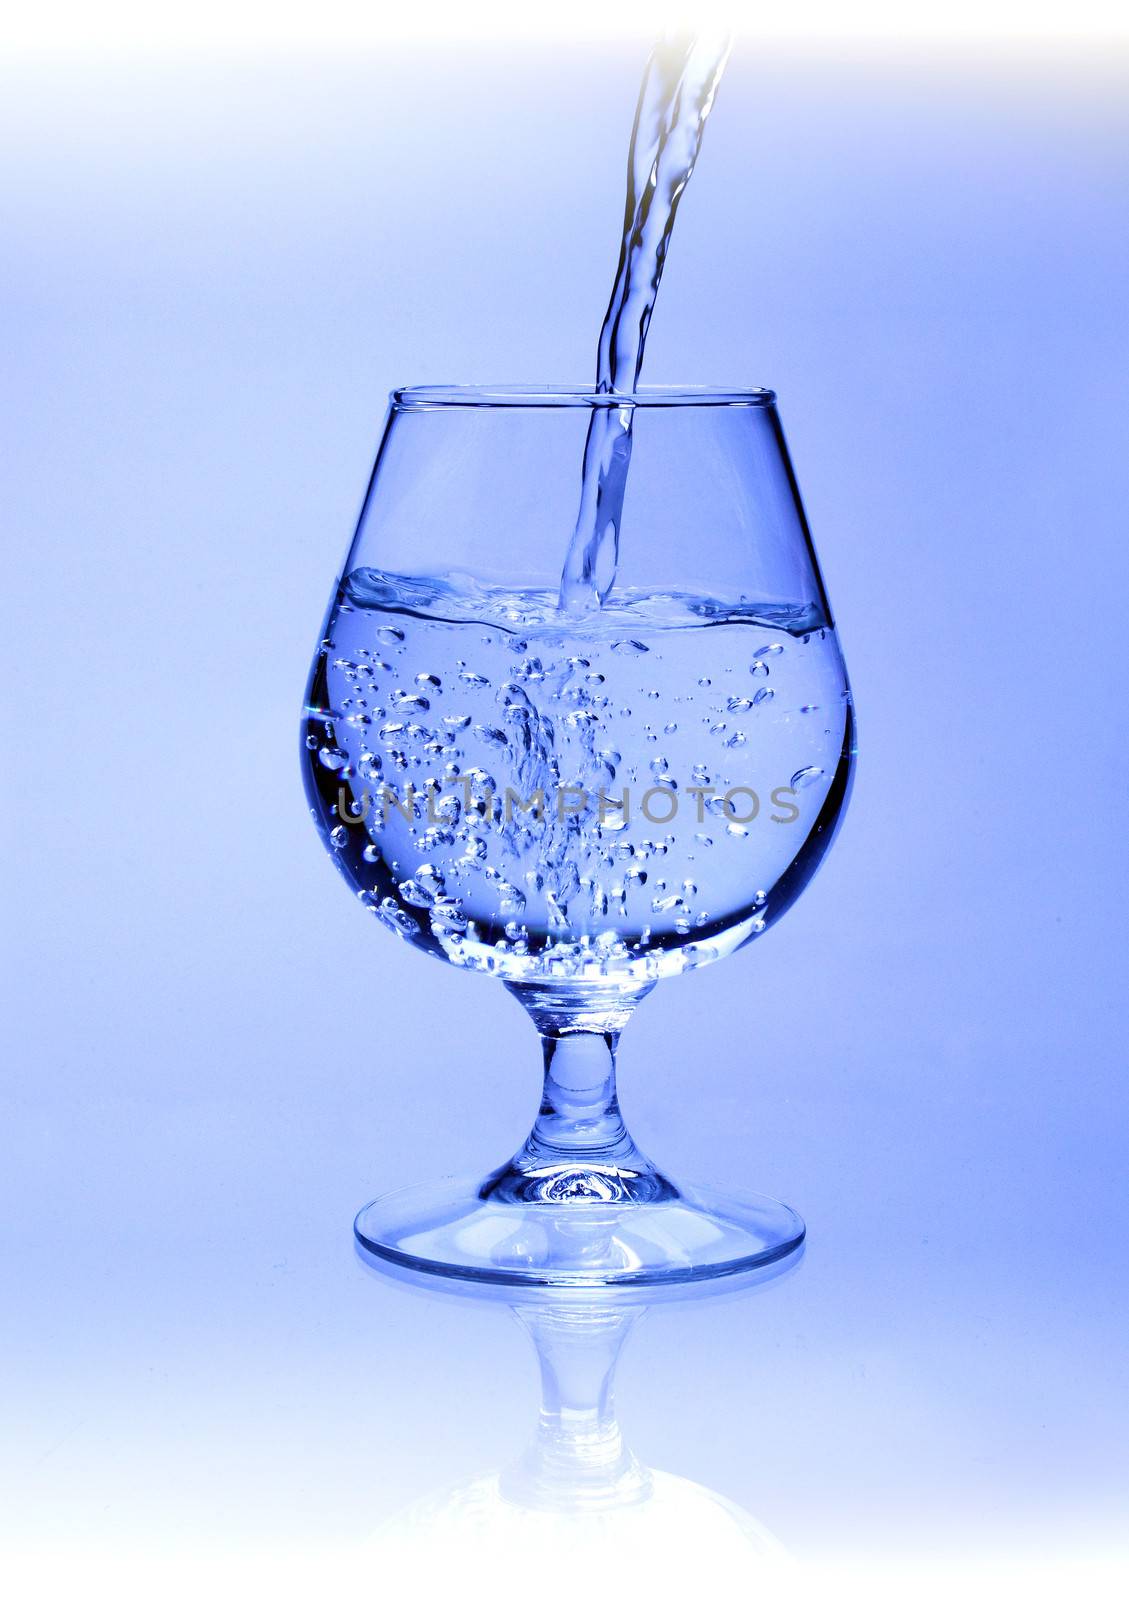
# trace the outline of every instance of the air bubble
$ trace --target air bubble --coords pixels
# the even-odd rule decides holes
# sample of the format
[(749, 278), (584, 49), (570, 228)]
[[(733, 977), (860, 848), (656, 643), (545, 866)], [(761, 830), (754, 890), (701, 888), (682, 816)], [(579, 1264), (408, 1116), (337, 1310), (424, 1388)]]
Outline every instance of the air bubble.
[(438, 937), (465, 933), (468, 923), (466, 915), (453, 904), (443, 903), (432, 908), (430, 912), (431, 931)]
[(414, 876), (403, 881), (399, 886), (400, 898), (410, 904), (422, 908), (428, 908), (443, 896), (445, 885), (443, 875), (434, 867), (429, 864), (425, 864), (418, 869)]
[(805, 788), (811, 785), (824, 775), (824, 769), (812, 766), (801, 769), (793, 774), (791, 781), (791, 787), (798, 790)]
[(416, 840), (416, 847), (422, 854), (454, 844), (455, 835), (450, 829), (437, 826), (432, 826), (425, 829)]
[(385, 897), (378, 908), (375, 908), (377, 916), (390, 928), (402, 937), (412, 938), (416, 933), (418, 928), (410, 916), (390, 897)]

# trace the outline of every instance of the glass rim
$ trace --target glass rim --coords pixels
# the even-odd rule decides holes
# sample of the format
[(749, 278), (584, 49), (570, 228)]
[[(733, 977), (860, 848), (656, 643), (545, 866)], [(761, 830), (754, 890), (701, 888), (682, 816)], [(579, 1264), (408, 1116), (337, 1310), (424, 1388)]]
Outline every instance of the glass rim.
[(546, 384), (500, 384), (492, 385), (427, 385), (400, 387), (392, 391), (389, 402), (398, 410), (548, 408), (630, 409), (701, 406), (766, 408), (775, 405), (776, 393), (765, 387), (640, 386), (632, 392), (599, 392), (592, 387)]

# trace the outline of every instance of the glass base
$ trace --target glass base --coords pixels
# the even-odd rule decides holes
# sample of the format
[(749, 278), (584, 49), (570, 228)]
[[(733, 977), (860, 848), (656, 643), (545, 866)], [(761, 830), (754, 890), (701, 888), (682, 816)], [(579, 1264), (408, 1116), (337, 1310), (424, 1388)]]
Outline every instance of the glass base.
[(370, 1252), (397, 1265), (437, 1275), (497, 1283), (565, 1287), (674, 1283), (729, 1276), (765, 1268), (796, 1251), (806, 1235), (803, 1220), (787, 1206), (763, 1196), (726, 1194), (707, 1187), (676, 1187), (663, 1179), (659, 1197), (620, 1200), (511, 1198), (494, 1181), (465, 1179), (413, 1186), (376, 1199), (362, 1209), (353, 1224), (358, 1243)]

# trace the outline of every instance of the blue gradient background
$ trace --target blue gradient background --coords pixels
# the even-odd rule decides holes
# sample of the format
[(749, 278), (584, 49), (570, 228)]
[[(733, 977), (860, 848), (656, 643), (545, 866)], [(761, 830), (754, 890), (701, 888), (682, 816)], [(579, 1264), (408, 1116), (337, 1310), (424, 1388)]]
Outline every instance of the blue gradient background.
[[(536, 1415), (535, 1362), (507, 1312), (384, 1285), (355, 1260), (348, 1226), (358, 1203), (415, 1175), (486, 1168), (521, 1141), (537, 1089), (535, 1037), (501, 987), (421, 959), (361, 917), (322, 857), (297, 777), (296, 720), (309, 653), (357, 508), (393, 383), (586, 379), (614, 258), (627, 134), (644, 46), (638, 43), (348, 55), (16, 60), (3, 92), (7, 736), (4, 1132), (0, 1179), (6, 1411), (2, 1513), (8, 1552), (43, 1565), (208, 1559), (261, 1574), (313, 1550), (322, 1575), (386, 1514), (515, 1454)], [(857, 691), (862, 751), (852, 813), (807, 897), (756, 950), (655, 992), (624, 1037), (621, 1090), (635, 1133), (670, 1171), (768, 1190), (797, 1204), (811, 1231), (802, 1269), (767, 1292), (649, 1315), (622, 1361), (620, 1418), (639, 1456), (729, 1495), (810, 1560), (1126, 1557), (1127, 1093), (1124, 1079), (1127, 507), (1129, 503), (1129, 60), (1123, 50), (758, 49), (746, 40), (735, 54), (677, 230), (651, 339), (647, 379), (775, 386)], [(357, 1026), (356, 998), (376, 993), (381, 1022)]]

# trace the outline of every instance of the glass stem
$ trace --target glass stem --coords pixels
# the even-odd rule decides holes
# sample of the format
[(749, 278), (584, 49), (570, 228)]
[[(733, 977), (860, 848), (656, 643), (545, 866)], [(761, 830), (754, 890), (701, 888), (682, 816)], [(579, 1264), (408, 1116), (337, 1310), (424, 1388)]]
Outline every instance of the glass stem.
[(481, 1197), (520, 1201), (577, 1202), (653, 1201), (673, 1197), (676, 1191), (636, 1146), (621, 1115), (616, 1085), (616, 1050), (621, 1028), (650, 985), (631, 991), (599, 992), (596, 988), (568, 993), (509, 984), (530, 1013), (541, 1036), (544, 1070), (541, 1104), (531, 1132), (516, 1157), (487, 1180)]

